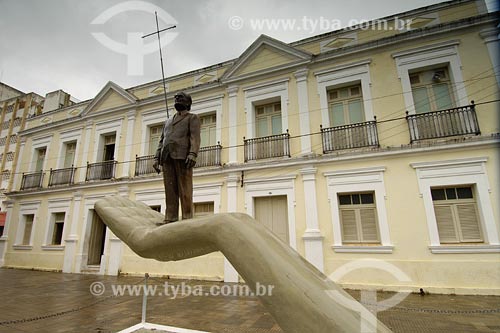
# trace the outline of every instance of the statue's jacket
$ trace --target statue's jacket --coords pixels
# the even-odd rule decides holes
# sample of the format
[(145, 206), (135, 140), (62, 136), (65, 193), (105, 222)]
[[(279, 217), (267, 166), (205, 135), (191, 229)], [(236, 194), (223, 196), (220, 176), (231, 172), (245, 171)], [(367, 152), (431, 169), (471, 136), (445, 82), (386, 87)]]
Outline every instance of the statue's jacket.
[(200, 146), (200, 121), (198, 116), (187, 111), (183, 111), (166, 120), (163, 129), (156, 153), (155, 158), (161, 163), (165, 162), (170, 154), (171, 159), (186, 159), (188, 154), (192, 154), (196, 157), (198, 154)]

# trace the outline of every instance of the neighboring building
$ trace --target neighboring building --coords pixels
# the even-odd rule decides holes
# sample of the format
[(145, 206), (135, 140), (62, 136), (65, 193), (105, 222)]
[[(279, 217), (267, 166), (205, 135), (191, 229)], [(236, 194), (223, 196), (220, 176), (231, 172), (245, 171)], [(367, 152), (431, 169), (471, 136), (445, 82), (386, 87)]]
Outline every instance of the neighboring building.
[(20, 141), (18, 134), (24, 129), (27, 118), (35, 113), (43, 107), (43, 98), (35, 93), (24, 93), (3, 83), (0, 82), (0, 178), (0, 211), (0, 231), (3, 231), (6, 218), (6, 204), (5, 206), (6, 197), (5, 193), (11, 191), (15, 172), (19, 155)]
[[(483, 1), (455, 0), (388, 17), (386, 26), (374, 20), (371, 26), (335, 31), (288, 44), (262, 35), (237, 59), (166, 79), (170, 98), (181, 89), (193, 95), (192, 111), (201, 117), (203, 146), (195, 172), (194, 197), (196, 214), (244, 211), (264, 224), (325, 274), (332, 275), (344, 286), (359, 288), (376, 287), (391, 290), (421, 287), (432, 292), (500, 294), (499, 194), (499, 112), (498, 13), (487, 13)], [(162, 84), (158, 81), (126, 89), (109, 81), (94, 99), (49, 111), (28, 119), (22, 136), (17, 174), (9, 197), (4, 235), (0, 239), (0, 263), (4, 266), (105, 274), (144, 273), (236, 281), (237, 274), (220, 252), (180, 262), (165, 263), (138, 257), (108, 230), (93, 211), (94, 203), (106, 195), (117, 194), (141, 201), (162, 212), (166, 209), (161, 178), (152, 168), (152, 157), (165, 116)], [(355, 262), (364, 269), (341, 276), (337, 269), (345, 264)], [(376, 268), (394, 267), (387, 273)], [(344, 266), (347, 272), (355, 266)]]

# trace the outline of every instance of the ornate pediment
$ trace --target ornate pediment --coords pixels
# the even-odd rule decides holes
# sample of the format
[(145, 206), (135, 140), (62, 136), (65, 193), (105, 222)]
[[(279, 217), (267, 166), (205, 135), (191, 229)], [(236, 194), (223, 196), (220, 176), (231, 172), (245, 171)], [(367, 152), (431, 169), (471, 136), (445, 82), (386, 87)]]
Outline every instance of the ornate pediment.
[(104, 110), (112, 109), (117, 108), (121, 106), (127, 106), (131, 104), (135, 104), (136, 100), (135, 96), (134, 96), (113, 82), (109, 81), (101, 90), (87, 107), (83, 111), (82, 115), (86, 115), (92, 113), (97, 113)]
[(245, 78), (250, 76), (257, 75), (290, 67), (301, 65), (310, 61), (312, 54), (296, 48), (265, 35), (261, 35), (250, 47), (245, 50), (242, 54), (235, 62), (224, 74), (220, 79), (227, 82)]

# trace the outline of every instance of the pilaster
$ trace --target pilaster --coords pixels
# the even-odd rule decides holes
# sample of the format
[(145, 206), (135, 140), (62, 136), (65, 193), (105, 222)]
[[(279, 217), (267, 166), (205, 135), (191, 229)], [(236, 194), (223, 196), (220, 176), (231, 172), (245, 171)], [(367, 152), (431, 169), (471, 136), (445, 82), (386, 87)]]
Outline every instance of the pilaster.
[(72, 217), (69, 234), (65, 240), (65, 248), (63, 266), (63, 272), (68, 273), (75, 272), (74, 267), (74, 262), (76, 255), (77, 248), (77, 244), (79, 239), (78, 234), (78, 226), (80, 219), (80, 212), (81, 202), (83, 194), (80, 192), (75, 192), (73, 199), (73, 206)]
[(309, 134), (310, 132), (310, 123), (308, 103), (307, 82), (308, 69), (300, 69), (294, 73), (296, 78), (298, 101), (299, 121), (301, 140), (301, 155), (306, 155), (311, 153), (311, 138)]
[(232, 164), (237, 163), (237, 148), (236, 146), (238, 142), (237, 131), (237, 120), (238, 116), (237, 103), (237, 93), (240, 87), (236, 86), (230, 86), (227, 90), (228, 94), (229, 106), (228, 114), (229, 113), (228, 119), (229, 135), (229, 159), (228, 164)]
[(6, 219), (3, 232), (3, 235), (0, 235), (0, 267), (4, 267), (4, 260), (8, 245), (8, 235), (11, 222), (12, 218), (12, 213), (14, 205), (14, 201), (8, 200), (6, 200), (3, 202), (6, 207)]
[(316, 175), (317, 169), (313, 167), (308, 167), (300, 170), (302, 178), (304, 189), (305, 205), (305, 210), (306, 214), (305, 218), (306, 222), (306, 230), (302, 237), (305, 245), (305, 256), (308, 261), (321, 271), (324, 272), (323, 237), (319, 229), (318, 210), (316, 192)]
[[(234, 173), (229, 175), (226, 179), (227, 195), (228, 199), (227, 206), (227, 212), (237, 212), (237, 189), (239, 178), (238, 174)], [(224, 282), (238, 282), (238, 273), (229, 261), (225, 257), (224, 262)]]
[[(136, 115), (136, 111), (132, 110), (127, 113), (127, 130), (125, 134), (126, 139), (125, 146), (125, 154), (124, 161), (130, 161), (133, 159), (131, 155), (133, 141), (134, 135), (134, 131)], [(131, 163), (122, 163), (122, 177), (130, 177), (130, 167)]]

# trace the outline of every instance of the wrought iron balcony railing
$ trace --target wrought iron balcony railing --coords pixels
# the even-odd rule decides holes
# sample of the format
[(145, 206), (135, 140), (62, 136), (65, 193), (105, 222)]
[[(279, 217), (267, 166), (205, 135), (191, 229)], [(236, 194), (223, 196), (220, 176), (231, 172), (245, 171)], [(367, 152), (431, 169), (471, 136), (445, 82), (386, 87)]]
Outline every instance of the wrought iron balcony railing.
[(411, 115), (407, 114), (406, 118), (408, 123), (410, 134), (410, 138), (411, 142), (427, 139), (432, 139), (463, 135), (480, 135), (480, 130), (475, 109), (474, 100), (471, 105), (443, 110)]
[(369, 121), (367, 122), (345, 125), (328, 128), (320, 128), (322, 139), (323, 153), (329, 153), (338, 150), (358, 148), (375, 146), (379, 146), (378, 134), (377, 130), (376, 121)]
[(200, 148), (195, 167), (199, 167), (218, 166), (222, 165), (221, 160), (221, 155), (222, 147), (219, 142), (219, 144), (214, 146), (209, 146)]
[(141, 176), (146, 175), (155, 174), (156, 172), (153, 167), (155, 155), (139, 156), (136, 155), (135, 174), (135, 176)]
[(269, 136), (250, 139), (244, 139), (244, 156), (245, 162), (252, 160), (271, 158), (282, 157), (286, 156), (291, 157), (290, 152), (290, 136), (287, 129), (287, 133), (276, 135)]
[(72, 185), (74, 182), (74, 177), (76, 170), (73, 166), (69, 168), (57, 169), (50, 169), (49, 182), (48, 186), (67, 185)]
[(39, 172), (27, 173), (23, 173), (22, 176), (22, 180), (20, 190), (24, 190), (37, 189), (42, 188), (44, 173), (43, 171), (37, 171)]
[(107, 161), (93, 163), (87, 163), (86, 177), (86, 181), (100, 180), (104, 180), (111, 179), (115, 177), (115, 172), (117, 161), (111, 160)]

